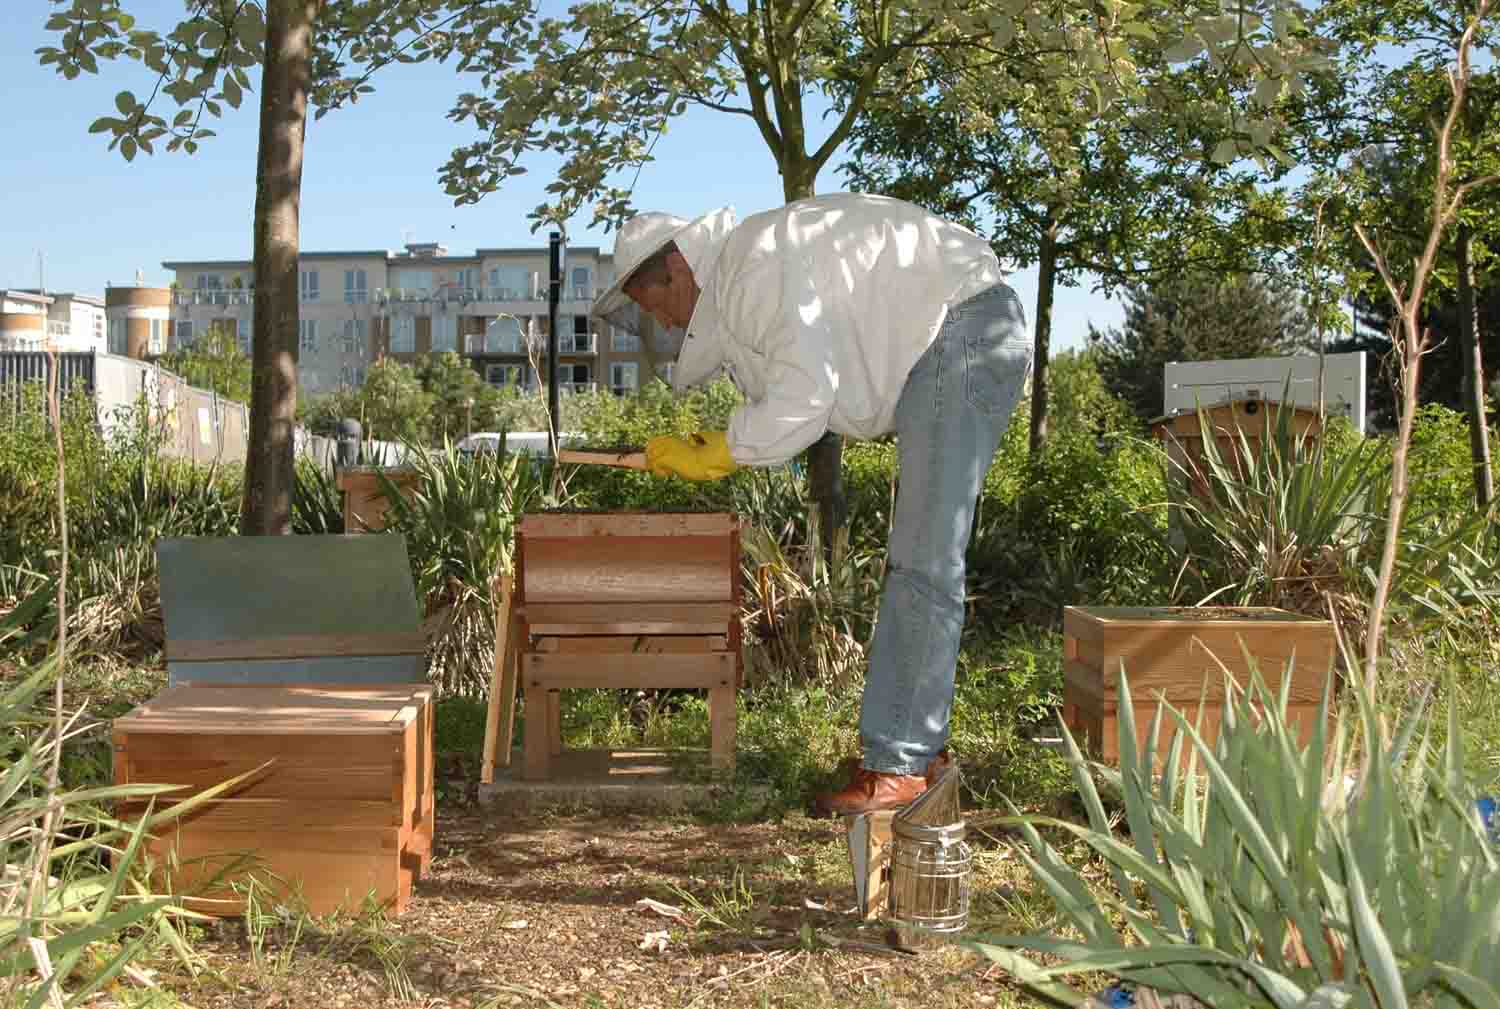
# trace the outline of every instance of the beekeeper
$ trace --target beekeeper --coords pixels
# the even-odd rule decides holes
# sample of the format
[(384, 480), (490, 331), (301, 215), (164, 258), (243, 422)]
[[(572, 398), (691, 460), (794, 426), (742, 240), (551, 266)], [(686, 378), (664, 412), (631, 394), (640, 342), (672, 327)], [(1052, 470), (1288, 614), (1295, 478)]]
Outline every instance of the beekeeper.
[(862, 758), (841, 790), (815, 796), (814, 807), (827, 816), (903, 806), (926, 789), (929, 772), (944, 759), (964, 612), (965, 554), (981, 484), (1030, 373), (1032, 348), (1022, 308), (990, 246), (973, 232), (899, 200), (863, 194), (837, 194), (801, 200), (736, 222), (727, 207), (690, 221), (664, 213), (640, 213), (623, 224), (616, 243), (617, 282), (595, 303), (594, 314), (615, 325), (631, 326), (636, 307), (665, 329), (685, 331), (673, 381), (680, 392), (725, 371), (745, 398), (724, 430), (654, 438), (645, 446), (651, 472), (694, 480), (718, 479), (743, 466), (769, 466), (790, 460), (829, 430), (854, 439), (897, 433), (900, 479), (884, 584), (861, 707)]

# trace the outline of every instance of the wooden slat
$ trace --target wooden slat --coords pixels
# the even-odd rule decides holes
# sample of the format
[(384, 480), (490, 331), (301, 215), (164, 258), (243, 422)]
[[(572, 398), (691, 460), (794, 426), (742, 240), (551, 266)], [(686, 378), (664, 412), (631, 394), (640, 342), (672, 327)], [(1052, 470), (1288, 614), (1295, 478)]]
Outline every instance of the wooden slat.
[[(262, 832), (262, 844), (283, 845), (283, 834), (301, 831), (336, 830), (356, 831), (401, 826), (400, 806), (388, 801), (319, 799), (307, 800), (233, 798), (210, 800), (177, 820), (160, 828), (160, 832), (193, 835), (244, 832)], [(121, 804), (120, 813), (127, 817), (136, 817), (145, 812), (145, 804)]]
[(1328, 625), (1326, 620), (1273, 607), (1094, 607), (1068, 606), (1064, 609), (1065, 634), (1070, 626), (1069, 616), (1073, 616), (1072, 627), (1099, 626), (1114, 628), (1131, 627), (1155, 627), (1164, 623), (1196, 631), (1206, 628), (1218, 628), (1230, 624), (1282, 627), (1305, 628), (1309, 625)]
[(419, 631), (383, 633), (299, 635), (278, 637), (215, 640), (168, 639), (164, 647), (168, 661), (216, 661), (240, 659), (304, 658), (326, 656), (369, 656), (423, 654), (426, 648), (425, 636)]
[[(335, 857), (327, 850), (262, 845), (255, 850), (255, 859), (231, 877), (243, 883), (252, 876), (272, 894), (284, 899), (294, 894), (305, 901), (311, 914), (328, 914), (338, 910), (359, 911), (368, 893), (400, 914), (410, 896), (410, 881), (403, 883), (400, 854), (345, 849)], [(163, 863), (168, 851), (175, 850), (182, 864), (172, 878), (175, 890), (195, 889), (220, 872), (229, 862), (224, 853), (246, 849), (220, 846), (226, 838), (209, 835), (189, 840), (158, 841), (150, 846), (154, 856)], [(198, 906), (207, 913), (232, 914), (243, 908), (225, 879), (201, 895)]]
[(532, 651), (544, 653), (597, 653), (620, 652), (645, 654), (718, 652), (728, 650), (728, 635), (623, 635), (551, 636), (539, 638), (532, 647)]
[(525, 712), (522, 777), (526, 780), (543, 780), (548, 777), (551, 751), (548, 736), (549, 703), (546, 689), (528, 685), (523, 677)]
[(608, 604), (602, 603), (555, 603), (535, 604), (528, 601), (523, 605), (523, 614), (532, 635), (616, 635), (705, 634), (728, 633), (730, 622), (737, 615), (733, 602)]
[(519, 528), (520, 535), (528, 539), (537, 537), (682, 536), (726, 535), (740, 524), (737, 516), (727, 513), (607, 512), (530, 513), (523, 516)]
[(228, 740), (219, 734), (198, 735), (184, 732), (135, 732), (128, 734), (130, 759), (145, 762), (178, 760), (194, 762), (233, 758), (257, 764), (271, 759), (279, 763), (322, 768), (335, 777), (340, 767), (379, 764), (389, 767), (393, 756), (399, 753), (400, 737), (394, 730), (379, 733), (239, 734)]
[(395, 731), (418, 717), (418, 712), (432, 701), (433, 687), (397, 685), (391, 687), (354, 689), (302, 686), (214, 685), (171, 686), (149, 701), (114, 721), (122, 731), (161, 733), (266, 733), (309, 734), (379, 733)]
[(525, 654), (522, 658), (521, 682), (529, 689), (602, 688), (637, 687), (707, 689), (734, 684), (733, 656), (726, 652), (700, 655), (650, 654)]
[[(370, 765), (343, 764), (337, 768), (302, 765), (279, 761), (267, 767), (232, 793), (235, 798), (283, 798), (290, 799), (331, 798), (379, 800), (390, 795), (394, 776), (390, 763)], [(255, 769), (260, 764), (227, 754), (221, 759), (179, 760), (144, 760), (129, 753), (128, 743), (123, 750), (117, 742), (116, 755), (117, 783), (165, 784), (176, 785), (195, 792), (208, 788)]]
[(721, 769), (732, 769), (735, 763), (737, 715), (736, 706), (736, 685), (732, 682), (709, 688), (710, 730), (710, 752), (712, 766)]
[(516, 668), (514, 654), (519, 640), (512, 638), (514, 619), (514, 578), (507, 573), (497, 578), (494, 590), (497, 596), (495, 635), (495, 653), (487, 709), (486, 728), (481, 761), (481, 783), (492, 784), (497, 758), (500, 766), (508, 767), (511, 759), (516, 692)]
[(560, 602), (589, 603), (689, 602), (730, 601), (732, 594), (731, 539), (726, 535), (704, 536), (618, 536), (528, 537), (524, 588), (527, 605)]
[(611, 451), (580, 449), (559, 449), (558, 458), (559, 463), (598, 465), (643, 470), (648, 466), (645, 451), (635, 450)]

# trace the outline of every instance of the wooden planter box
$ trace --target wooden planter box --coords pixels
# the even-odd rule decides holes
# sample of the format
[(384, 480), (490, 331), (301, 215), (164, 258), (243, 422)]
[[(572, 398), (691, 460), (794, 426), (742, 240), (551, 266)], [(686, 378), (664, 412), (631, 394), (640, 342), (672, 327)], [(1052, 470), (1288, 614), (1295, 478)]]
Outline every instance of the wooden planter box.
[(339, 470), (335, 484), (343, 494), (344, 527), (346, 534), (382, 531), (385, 527), (385, 516), (390, 507), (390, 501), (386, 498), (379, 476), (381, 472), (408, 498), (415, 489), (421, 474), (408, 467), (395, 467), (383, 469), (376, 467), (350, 467)]
[[(1064, 721), (1081, 744), (1106, 763), (1118, 761), (1118, 678), (1122, 662), (1129, 681), (1138, 735), (1142, 745), (1147, 741), (1160, 694), (1196, 724), (1206, 676), (1208, 686), (1200, 730), (1210, 745), (1217, 738), (1224, 698), (1222, 663), (1241, 686), (1248, 687), (1252, 679), (1244, 655), (1247, 650), (1272, 695), (1279, 690), (1288, 661), (1294, 659), (1287, 718), (1307, 740), (1316, 720), (1336, 647), (1332, 622), (1273, 608), (1199, 607), (1136, 607), (1118, 608), (1069, 606), (1064, 609)], [(1169, 742), (1176, 721), (1163, 724), (1162, 748)]]
[[(429, 866), (434, 824), (432, 687), (420, 685), (330, 687), (318, 686), (173, 686), (113, 723), (114, 772), (116, 784), (176, 784), (186, 788), (157, 801), (157, 809), (271, 761), (270, 766), (233, 792), (157, 829), (146, 846), (157, 870), (170, 878), (174, 892), (191, 893), (240, 854), (254, 857), (231, 877), (242, 883), (250, 873), (279, 895), (298, 894), (312, 913), (360, 909), (368, 895), (398, 914), (406, 907), (414, 883)], [(196, 894), (189, 906), (211, 913), (236, 914), (244, 907), (226, 880)], [(138, 817), (145, 807), (130, 803), (120, 812)]]

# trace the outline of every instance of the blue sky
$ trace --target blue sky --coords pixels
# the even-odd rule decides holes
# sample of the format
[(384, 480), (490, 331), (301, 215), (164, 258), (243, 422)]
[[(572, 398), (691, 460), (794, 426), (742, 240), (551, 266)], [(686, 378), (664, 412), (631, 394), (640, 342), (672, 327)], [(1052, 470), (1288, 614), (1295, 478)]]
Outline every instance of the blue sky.
[[(6, 194), (0, 226), (0, 287), (35, 287), (42, 253), (47, 288), (101, 295), (107, 283), (130, 284), (139, 268), (149, 284), (168, 281), (163, 260), (250, 257), (259, 95), (209, 125), (217, 134), (192, 155), (157, 153), (128, 163), (86, 128), (98, 116), (114, 113), (114, 94), (127, 87), (143, 99), (152, 84), (151, 74), (135, 62), (104, 63), (100, 75), (67, 81), (38, 64), (34, 49), (57, 41), (43, 26), (51, 5), (44, 0), (9, 0), (0, 14), (0, 88), (10, 141), (0, 161), (0, 191)], [(302, 196), (301, 245), (306, 250), (399, 249), (404, 241), (440, 241), (460, 255), (481, 247), (546, 244), (546, 233), (531, 234), (526, 214), (542, 200), (552, 162), (537, 158), (527, 162), (529, 172), (474, 205), (457, 208), (441, 189), (437, 172), (454, 147), (474, 140), (473, 128), (446, 120), (453, 98), (468, 87), (449, 65), (386, 68), (375, 80), (376, 94), (308, 125)], [(774, 162), (748, 118), (701, 111), (674, 121), (636, 183), (634, 205), (692, 216), (730, 203), (741, 216), (782, 202)], [(1081, 288), (1059, 289), (1054, 314), (1054, 349), (1082, 346), (1090, 321), (1101, 328), (1120, 321), (1121, 308)], [(180, 0), (127, 0), (139, 26), (169, 31), (183, 9)], [(612, 246), (612, 236), (588, 230), (583, 216), (569, 224), (573, 244)], [(1011, 278), (1031, 313), (1035, 295), (1034, 268)], [(837, 158), (819, 179), (819, 191), (840, 189)]]

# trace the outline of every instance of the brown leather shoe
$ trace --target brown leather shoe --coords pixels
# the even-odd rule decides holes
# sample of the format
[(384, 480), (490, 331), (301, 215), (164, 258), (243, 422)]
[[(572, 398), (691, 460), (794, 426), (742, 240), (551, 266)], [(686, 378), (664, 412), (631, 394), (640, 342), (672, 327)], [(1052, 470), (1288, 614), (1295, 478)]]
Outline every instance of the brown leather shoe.
[[(945, 747), (929, 761), (923, 772), (923, 776), (930, 785), (937, 776), (952, 764), (952, 758), (949, 750)], [(862, 758), (858, 757), (847, 757), (840, 763), (839, 768), (845, 780), (852, 782), (855, 775), (861, 768)]]
[(815, 811), (824, 816), (848, 815), (904, 807), (923, 793), (928, 786), (928, 779), (922, 775), (903, 775), (873, 771), (860, 767), (855, 770), (851, 781), (841, 790), (816, 795), (813, 803)]

